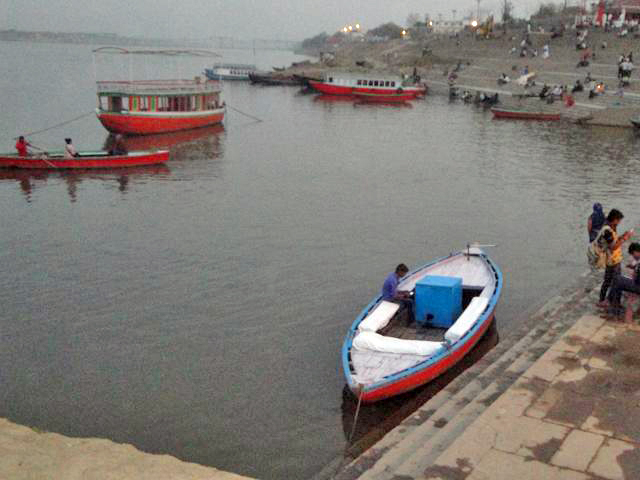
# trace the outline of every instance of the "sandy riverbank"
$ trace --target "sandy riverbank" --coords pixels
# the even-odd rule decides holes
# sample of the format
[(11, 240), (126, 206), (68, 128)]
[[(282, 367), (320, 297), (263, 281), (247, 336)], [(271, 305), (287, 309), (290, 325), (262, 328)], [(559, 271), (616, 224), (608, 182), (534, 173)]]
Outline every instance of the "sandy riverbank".
[(5, 419), (0, 419), (0, 479), (23, 480), (59, 480), (103, 480), (107, 479), (134, 480), (152, 479), (157, 480), (243, 480), (249, 478), (200, 465), (181, 461), (169, 455), (156, 455), (142, 452), (127, 444), (119, 444), (106, 439), (88, 438), (73, 438), (53, 433), (40, 432), (11, 422)]

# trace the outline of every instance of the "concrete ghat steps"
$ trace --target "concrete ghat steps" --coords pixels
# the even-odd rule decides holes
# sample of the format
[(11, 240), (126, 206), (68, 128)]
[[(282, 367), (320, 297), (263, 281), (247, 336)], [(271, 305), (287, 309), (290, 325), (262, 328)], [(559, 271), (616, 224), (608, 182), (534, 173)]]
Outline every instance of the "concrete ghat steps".
[(527, 321), (520, 331), (504, 340), (481, 360), (427, 402), (411, 416), (406, 419), (379, 442), (334, 477), (343, 480), (357, 478), (369, 480), (389, 480), (401, 478), (419, 478), (424, 471), (471, 423), (527, 370), (575, 321), (577, 308), (587, 310), (593, 301), (589, 293), (595, 285), (594, 277), (584, 276), (580, 283), (580, 288), (573, 287), (570, 291), (549, 301)]

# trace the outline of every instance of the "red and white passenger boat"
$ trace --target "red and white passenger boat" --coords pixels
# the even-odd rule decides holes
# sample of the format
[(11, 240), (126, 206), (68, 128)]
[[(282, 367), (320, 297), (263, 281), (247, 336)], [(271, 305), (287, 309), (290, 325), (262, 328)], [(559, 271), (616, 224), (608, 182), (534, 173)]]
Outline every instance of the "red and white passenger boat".
[(309, 80), (310, 86), (319, 92), (324, 94), (335, 95), (345, 95), (349, 96), (366, 95), (370, 98), (375, 95), (388, 97), (400, 95), (404, 96), (409, 99), (425, 95), (427, 92), (427, 84), (415, 82), (413, 78), (406, 79), (399, 76), (394, 75), (370, 73), (330, 73), (325, 75), (323, 81)]
[(221, 100), (221, 83), (196, 77), (192, 79), (148, 80), (132, 80), (133, 59), (137, 56), (197, 56), (202, 57), (219, 56), (215, 53), (202, 50), (129, 50), (117, 47), (103, 47), (93, 51), (95, 64), (95, 54), (114, 54), (125, 55), (129, 61), (129, 81), (97, 81), (98, 107), (96, 112), (99, 119), (109, 132), (131, 135), (145, 135), (193, 129), (222, 123), (225, 113), (225, 104)]
[(178, 131), (214, 125), (222, 122), (225, 114), (225, 105), (220, 99), (221, 87), (218, 81), (202, 81), (197, 77), (193, 80), (168, 80), (97, 82), (99, 107), (96, 111), (99, 119), (106, 129), (112, 132), (133, 135), (144, 135)]

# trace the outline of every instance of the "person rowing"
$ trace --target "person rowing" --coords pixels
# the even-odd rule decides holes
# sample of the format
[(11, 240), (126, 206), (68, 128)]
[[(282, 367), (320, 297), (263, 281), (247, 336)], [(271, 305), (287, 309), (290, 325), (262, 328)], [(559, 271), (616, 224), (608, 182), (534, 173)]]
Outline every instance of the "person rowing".
[(25, 157), (33, 153), (29, 151), (28, 147), (32, 147), (32, 145), (27, 141), (26, 141), (24, 136), (19, 136), (19, 137), (15, 145), (15, 147), (18, 153), (18, 156), (23, 157)]

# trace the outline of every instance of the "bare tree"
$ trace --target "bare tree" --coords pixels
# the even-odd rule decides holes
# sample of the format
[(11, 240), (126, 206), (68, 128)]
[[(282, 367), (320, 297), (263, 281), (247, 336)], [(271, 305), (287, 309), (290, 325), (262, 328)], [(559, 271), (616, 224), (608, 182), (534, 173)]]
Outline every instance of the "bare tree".
[(513, 4), (510, 0), (502, 0), (501, 9), (501, 13), (502, 23), (505, 24), (510, 23), (513, 18), (512, 14), (513, 12), (514, 5)]
[(417, 13), (410, 13), (407, 18), (406, 23), (407, 23), (407, 27), (413, 27), (421, 23), (421, 18), (419, 14)]

